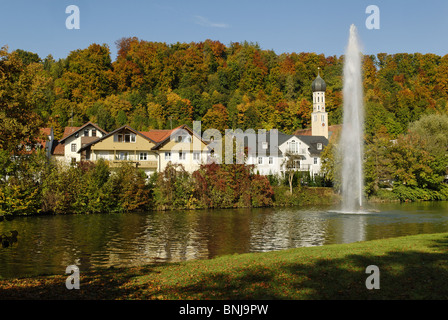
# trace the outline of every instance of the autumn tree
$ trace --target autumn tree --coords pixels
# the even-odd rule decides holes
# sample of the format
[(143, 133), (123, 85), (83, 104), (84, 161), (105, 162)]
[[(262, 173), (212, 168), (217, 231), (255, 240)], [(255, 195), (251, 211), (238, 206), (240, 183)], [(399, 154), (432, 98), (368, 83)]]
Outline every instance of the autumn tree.
[(0, 149), (12, 151), (19, 151), (23, 149), (26, 144), (33, 144), (39, 135), (39, 128), (41, 124), (41, 120), (37, 113), (37, 107), (44, 98), (41, 93), (45, 85), (46, 79), (43, 75), (43, 70), (42, 66), (36, 63), (31, 63), (25, 65), (18, 53), (8, 53), (7, 46), (0, 49), (0, 144)]
[(225, 129), (229, 129), (228, 124), (228, 112), (225, 106), (221, 104), (217, 104), (212, 106), (212, 108), (207, 111), (202, 120), (202, 129), (204, 130), (211, 129), (209, 128), (219, 130), (224, 135)]

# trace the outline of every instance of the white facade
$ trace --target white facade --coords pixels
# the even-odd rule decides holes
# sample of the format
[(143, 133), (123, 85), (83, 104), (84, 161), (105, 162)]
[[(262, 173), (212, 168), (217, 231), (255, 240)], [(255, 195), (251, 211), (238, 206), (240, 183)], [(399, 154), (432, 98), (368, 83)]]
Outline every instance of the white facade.
[(159, 166), (159, 171), (163, 171), (170, 162), (173, 164), (181, 164), (185, 169), (187, 171), (191, 173), (199, 169), (200, 165), (207, 163), (207, 152), (193, 151), (194, 152), (188, 151), (167, 150), (165, 151), (159, 151), (159, 159), (160, 157)]
[[(302, 160), (298, 161), (296, 171), (309, 171), (312, 176), (320, 174), (321, 168), (321, 161), (319, 153), (322, 151), (326, 144), (326, 140), (322, 137), (314, 138), (307, 136), (284, 135), (283, 133), (280, 137), (279, 146), (278, 145), (279, 152), (276, 154), (257, 154), (249, 155), (246, 162), (248, 164), (255, 165), (255, 171), (263, 175), (267, 175), (271, 174), (278, 175), (282, 175), (285, 171), (285, 163), (287, 159), (286, 153), (290, 153), (302, 156)], [(308, 140), (310, 142), (305, 142), (304, 140)]]
[(208, 148), (204, 144), (199, 137), (184, 129), (181, 129), (171, 135), (164, 145), (157, 149), (159, 157), (159, 165), (158, 170), (163, 171), (170, 162), (173, 164), (181, 164), (187, 172), (191, 173), (199, 169), (201, 164), (206, 164), (209, 154)]
[(246, 163), (252, 165), (256, 168), (254, 169), (255, 173), (260, 173), (258, 174), (265, 175), (276, 174), (280, 173), (283, 159), (283, 157), (279, 155), (266, 155), (252, 155), (248, 156)]
[[(289, 152), (290, 153), (302, 156), (303, 159), (297, 163), (297, 171), (309, 171), (312, 176), (320, 173), (321, 165), (320, 156), (316, 155), (313, 156), (310, 152), (310, 146), (304, 142), (296, 136), (293, 136), (287, 141), (278, 147), (284, 155)], [(283, 159), (283, 164), (280, 171), (285, 171), (284, 163), (287, 159), (286, 155)]]
[(68, 164), (81, 161), (81, 154), (78, 152), (84, 143), (103, 137), (104, 132), (100, 130), (91, 124), (87, 124), (78, 130), (69, 135), (61, 140), (60, 142), (63, 142), (64, 151), (64, 155), (61, 157), (57, 157), (57, 159), (64, 162)]

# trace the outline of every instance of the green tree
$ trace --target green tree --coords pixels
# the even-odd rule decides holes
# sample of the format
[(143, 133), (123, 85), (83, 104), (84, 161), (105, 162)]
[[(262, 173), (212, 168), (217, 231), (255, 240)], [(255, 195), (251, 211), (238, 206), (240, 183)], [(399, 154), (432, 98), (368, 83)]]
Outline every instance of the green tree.
[(298, 154), (287, 152), (285, 155), (286, 157), (282, 165), (284, 166), (286, 175), (287, 175), (291, 196), (293, 193), (293, 180), (296, 173), (298, 169), (300, 161), (302, 160), (302, 156)]
[(37, 76), (43, 70), (41, 65), (34, 63), (25, 65), (17, 52), (8, 53), (6, 46), (0, 49), (0, 98), (0, 149), (12, 151), (20, 151), (27, 145), (32, 145), (36, 142), (36, 138), (39, 134), (39, 128), (42, 122), (37, 113), (37, 106), (41, 101), (42, 97), (39, 93), (40, 88), (38, 84), (41, 79)]
[(422, 116), (419, 120), (414, 122), (409, 125), (409, 133), (419, 138), (418, 142), (420, 147), (438, 158), (442, 158), (446, 159), (448, 156), (448, 114), (430, 114)]

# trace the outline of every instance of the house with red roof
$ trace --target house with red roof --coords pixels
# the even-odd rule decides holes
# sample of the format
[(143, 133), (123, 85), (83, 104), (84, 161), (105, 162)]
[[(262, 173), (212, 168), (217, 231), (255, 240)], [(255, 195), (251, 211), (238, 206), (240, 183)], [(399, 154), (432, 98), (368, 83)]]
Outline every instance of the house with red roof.
[(83, 146), (99, 139), (108, 133), (93, 122), (89, 122), (79, 127), (66, 127), (62, 137), (59, 141), (53, 143), (51, 151), (51, 155), (56, 159), (65, 163), (75, 163), (84, 160), (89, 160), (88, 156), (84, 153), (79, 152), (82, 147)]
[[(157, 171), (163, 171), (169, 162), (174, 163), (182, 164), (187, 171), (192, 172), (199, 169), (200, 164), (205, 163), (209, 154), (209, 149), (207, 144), (187, 126), (183, 125), (170, 130), (153, 130), (142, 132), (138, 131), (127, 125), (126, 125), (95, 139), (81, 141), (81, 146), (79, 149), (73, 148), (68, 150), (73, 154), (72, 150), (76, 150), (79, 161), (96, 161), (99, 159), (107, 160), (111, 168), (119, 166), (124, 162), (128, 162), (143, 170), (148, 176)], [(75, 140), (69, 140), (66, 136), (60, 140), (71, 145)], [(67, 129), (68, 133), (73, 136), (74, 132), (80, 132), (78, 129), (70, 133), (71, 129)], [(67, 152), (67, 147), (65, 147), (63, 152)], [(65, 162), (69, 158), (65, 155)]]

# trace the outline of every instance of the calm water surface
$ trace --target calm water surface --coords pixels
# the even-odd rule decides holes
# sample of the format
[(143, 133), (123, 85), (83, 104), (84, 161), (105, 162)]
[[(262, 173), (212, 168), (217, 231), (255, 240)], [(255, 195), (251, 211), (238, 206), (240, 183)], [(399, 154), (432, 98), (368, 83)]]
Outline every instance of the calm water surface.
[(0, 278), (16, 277), (46, 273), (65, 274), (65, 269), (68, 265), (77, 264), (81, 271), (97, 267), (124, 266), (138, 265), (157, 262), (170, 262), (194, 259), (206, 259), (228, 254), (254, 252), (262, 252), (300, 247), (353, 242), (426, 233), (448, 232), (448, 202), (428, 202), (426, 203), (390, 204), (370, 205), (378, 211), (365, 214), (344, 214), (336, 212), (329, 207), (266, 209), (209, 210), (165, 212), (153, 212), (144, 214), (82, 215), (23, 217), (0, 223), (0, 234), (16, 229), (19, 233), (18, 240), (11, 248), (0, 249)]

